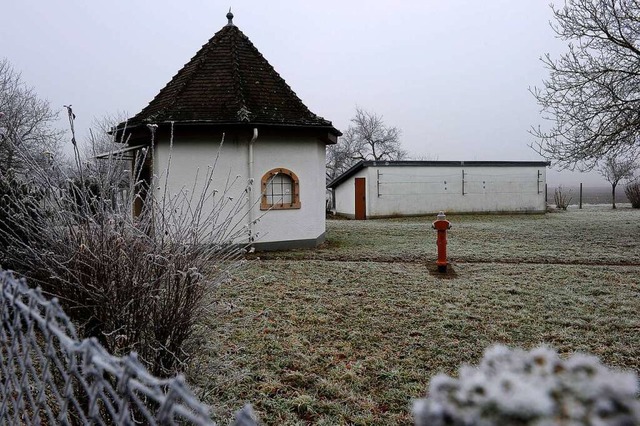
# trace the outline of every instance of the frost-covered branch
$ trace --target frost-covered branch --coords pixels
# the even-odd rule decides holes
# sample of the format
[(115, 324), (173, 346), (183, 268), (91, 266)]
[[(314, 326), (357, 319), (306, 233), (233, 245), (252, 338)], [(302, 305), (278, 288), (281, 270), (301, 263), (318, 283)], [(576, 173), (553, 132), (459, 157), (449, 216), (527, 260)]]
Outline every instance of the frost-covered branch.
[(563, 7), (552, 6), (556, 22), (552, 27), (558, 38), (568, 42), (568, 51), (556, 59), (547, 54), (541, 60), (550, 73), (541, 88), (535, 88), (531, 90), (542, 110), (542, 117), (550, 124), (533, 127), (530, 132), (537, 138), (532, 146), (539, 154), (565, 168), (592, 169), (599, 159), (609, 156), (618, 156), (640, 149), (640, 45), (640, 3), (636, 0), (568, 0)]

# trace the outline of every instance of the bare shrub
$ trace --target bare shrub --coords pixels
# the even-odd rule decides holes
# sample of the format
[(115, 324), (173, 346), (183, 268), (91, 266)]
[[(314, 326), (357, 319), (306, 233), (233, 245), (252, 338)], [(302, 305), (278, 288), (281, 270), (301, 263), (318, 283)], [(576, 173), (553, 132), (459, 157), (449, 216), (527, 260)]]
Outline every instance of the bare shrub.
[[(0, 172), (0, 250), (4, 249), (12, 240), (17, 239), (22, 241), (26, 241), (31, 231), (20, 224), (25, 224), (27, 227), (35, 221), (39, 212), (38, 208), (44, 196), (43, 192), (33, 183), (23, 181), (17, 178), (13, 172), (10, 170), (5, 173)], [(9, 238), (5, 237), (8, 233), (12, 236)], [(25, 214), (29, 219), (25, 220)]]
[[(112, 353), (119, 355), (135, 351), (154, 375), (167, 375), (181, 369), (182, 363), (189, 359), (188, 343), (212, 300), (211, 290), (226, 279), (230, 271), (239, 266), (243, 248), (234, 242), (246, 231), (240, 226), (249, 196), (232, 198), (223, 191), (218, 192), (207, 183), (199, 195), (185, 190), (176, 194), (160, 193), (156, 190), (161, 184), (157, 176), (141, 185), (139, 168), (133, 167), (133, 189), (123, 203), (121, 195), (119, 155), (115, 154), (99, 170), (80, 160), (72, 125), (72, 135), (76, 156), (76, 167), (71, 171), (57, 170), (63, 179), (53, 179), (49, 170), (33, 166), (42, 183), (40, 191), (49, 195), (35, 208), (31, 198), (9, 194), (12, 210), (3, 210), (4, 214), (20, 218), (10, 227), (0, 227), (0, 240), (7, 242), (2, 249), (0, 262), (36, 282), (47, 293), (57, 296), (66, 311), (78, 324), (85, 337), (95, 337)], [(155, 128), (151, 125), (150, 148), (139, 153), (142, 158), (153, 155)], [(225, 190), (249, 194), (238, 179)], [(132, 214), (133, 200), (144, 198), (143, 206), (138, 216)], [(211, 183), (215, 168), (213, 167), (199, 178)], [(163, 179), (169, 179), (170, 170), (165, 170)], [(70, 121), (73, 126), (73, 114), (69, 108)]]
[(640, 208), (640, 181), (636, 180), (637, 181), (633, 181), (626, 185), (624, 191), (626, 196), (630, 202), (633, 208)]
[(563, 192), (563, 188), (564, 187), (560, 186), (554, 190), (554, 201), (557, 206), (555, 207), (566, 211), (572, 199), (571, 190)]

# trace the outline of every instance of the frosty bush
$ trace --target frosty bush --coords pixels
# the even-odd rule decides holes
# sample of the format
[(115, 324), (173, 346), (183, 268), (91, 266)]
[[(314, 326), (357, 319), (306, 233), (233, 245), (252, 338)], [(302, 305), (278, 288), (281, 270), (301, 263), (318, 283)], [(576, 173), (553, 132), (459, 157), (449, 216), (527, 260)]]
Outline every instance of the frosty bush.
[[(42, 287), (43, 291), (59, 298), (65, 310), (79, 326), (85, 337), (95, 337), (112, 353), (119, 355), (134, 351), (154, 375), (170, 375), (189, 359), (188, 343), (212, 300), (211, 289), (228, 277), (229, 271), (238, 266), (243, 247), (233, 243), (245, 231), (237, 224), (242, 220), (248, 195), (232, 201), (223, 188), (219, 192), (206, 183), (200, 193), (184, 190), (176, 194), (158, 193), (159, 177), (155, 174), (150, 181), (140, 185), (138, 168), (134, 166), (132, 176), (137, 180), (128, 187), (130, 196), (122, 200), (121, 169), (117, 164), (122, 158), (114, 155), (100, 168), (91, 167), (91, 161), (81, 160), (72, 135), (76, 156), (76, 167), (69, 172), (52, 163), (48, 167), (60, 169), (53, 173), (25, 157), (39, 185), (39, 194), (47, 194), (36, 201), (19, 191), (5, 191), (1, 214), (15, 218), (9, 226), (0, 227), (0, 264), (13, 269)], [(150, 149), (140, 152), (141, 165), (153, 152), (155, 128), (150, 126)], [(133, 201), (143, 197), (145, 202), (138, 216), (132, 214)], [(213, 167), (201, 175), (202, 182), (212, 182)], [(242, 193), (243, 188), (239, 181), (225, 189)], [(73, 113), (69, 110), (70, 121), (73, 136)], [(168, 179), (171, 170), (165, 170), (163, 179)]]
[(564, 187), (560, 186), (554, 190), (554, 201), (558, 209), (566, 210), (570, 203), (572, 199), (571, 195), (571, 191), (567, 192), (563, 192), (563, 188)]
[(624, 190), (626, 195), (630, 202), (633, 208), (640, 208), (640, 181), (636, 180), (626, 185)]
[[(31, 232), (23, 226), (18, 225), (22, 223), (31, 224), (35, 222), (39, 214), (39, 207), (44, 195), (39, 189), (37, 185), (17, 179), (12, 169), (4, 173), (0, 170), (0, 250), (4, 250), (11, 241), (17, 239), (26, 242)], [(22, 218), (25, 214), (29, 216), (29, 221)], [(12, 234), (10, 238), (5, 237), (8, 233)]]
[(635, 373), (614, 371), (601, 364), (596, 357), (577, 354), (565, 360), (559, 358), (556, 351), (543, 347), (530, 351), (512, 350), (500, 345), (488, 349), (478, 367), (464, 366), (460, 369), (459, 380), (440, 374), (431, 380), (428, 398), (414, 402), (413, 410), (417, 426), (461, 425), (579, 425), (583, 424), (600, 425), (640, 425), (640, 402), (637, 398), (638, 382)]

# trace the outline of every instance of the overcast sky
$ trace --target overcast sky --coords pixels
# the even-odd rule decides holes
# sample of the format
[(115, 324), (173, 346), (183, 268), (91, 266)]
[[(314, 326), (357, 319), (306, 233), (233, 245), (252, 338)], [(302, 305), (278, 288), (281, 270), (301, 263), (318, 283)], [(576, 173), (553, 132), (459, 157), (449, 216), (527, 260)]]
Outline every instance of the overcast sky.
[[(3, 2), (0, 9), (3, 18), (0, 27), (0, 57), (6, 57), (30, 85), (56, 108), (71, 103), (78, 118), (76, 125), (81, 135), (86, 133), (92, 119), (123, 111), (132, 115), (140, 111), (213, 34), (226, 24), (226, 13), (231, 5), (235, 22), (313, 112), (330, 120), (340, 131), (346, 129), (357, 105), (383, 116), (386, 123), (401, 128), (403, 145), (414, 157), (444, 160), (543, 160), (527, 145), (534, 141), (527, 129), (540, 123), (539, 107), (527, 89), (541, 84), (547, 73), (539, 59), (547, 51), (556, 57), (566, 49), (548, 27), (553, 16), (546, 0), (349, 0), (326, 0), (319, 2), (284, 0), (195, 0), (183, 1), (151, 0), (23, 0)], [(552, 170), (547, 177), (550, 184), (580, 182), (606, 184), (597, 174), (585, 175), (559, 174)]]

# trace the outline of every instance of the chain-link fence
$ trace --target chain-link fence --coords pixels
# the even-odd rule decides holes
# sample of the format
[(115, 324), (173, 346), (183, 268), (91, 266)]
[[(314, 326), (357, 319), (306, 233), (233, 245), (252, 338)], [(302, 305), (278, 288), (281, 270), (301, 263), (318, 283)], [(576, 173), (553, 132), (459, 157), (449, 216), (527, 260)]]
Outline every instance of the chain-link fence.
[[(79, 340), (75, 328), (56, 300), (49, 300), (37, 289), (30, 289), (24, 280), (15, 279), (9, 272), (0, 271), (2, 290), (0, 294), (0, 315), (2, 322), (0, 329), (0, 424), (77, 424), (168, 425), (181, 424), (212, 425), (208, 407), (196, 399), (181, 377), (161, 379), (151, 376), (133, 354), (123, 357), (116, 357), (110, 354), (94, 339)], [(246, 426), (257, 424), (248, 405), (238, 413), (235, 424)]]

